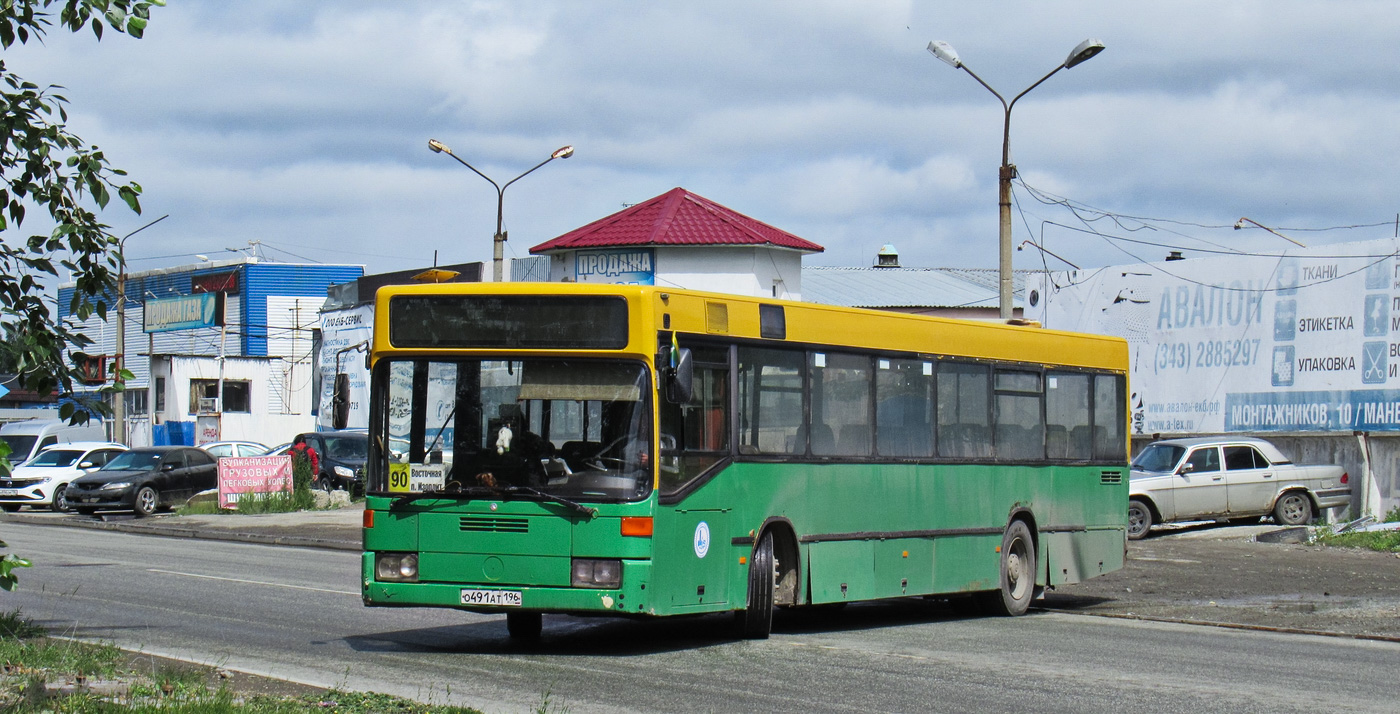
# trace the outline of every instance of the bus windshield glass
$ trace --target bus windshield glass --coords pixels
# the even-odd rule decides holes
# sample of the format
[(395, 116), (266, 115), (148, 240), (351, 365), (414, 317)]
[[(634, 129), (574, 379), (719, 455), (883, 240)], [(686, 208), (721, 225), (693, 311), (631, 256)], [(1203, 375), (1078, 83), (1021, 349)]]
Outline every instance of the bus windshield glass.
[[(385, 361), (376, 366), (377, 421), (373, 422), (369, 492), (394, 496), (439, 492), (498, 498), (550, 498), (581, 502), (616, 502), (642, 499), (650, 493), (653, 482), (649, 372), (640, 362), (558, 359), (484, 360), (407, 359)], [(378, 449), (383, 437), (408, 443), (407, 451)]]

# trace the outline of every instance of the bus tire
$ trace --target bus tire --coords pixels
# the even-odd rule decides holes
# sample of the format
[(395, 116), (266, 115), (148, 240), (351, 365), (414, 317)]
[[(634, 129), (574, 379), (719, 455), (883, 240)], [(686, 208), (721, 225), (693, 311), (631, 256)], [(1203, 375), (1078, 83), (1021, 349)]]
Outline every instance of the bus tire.
[(746, 608), (736, 614), (740, 636), (745, 639), (766, 639), (770, 636), (774, 606), (774, 580), (775, 576), (773, 535), (770, 529), (762, 534), (752, 554), (749, 572)]
[(1013, 616), (1023, 615), (1028, 609), (1036, 590), (1035, 580), (1037, 571), (1036, 548), (1029, 529), (1024, 521), (1016, 520), (1011, 523), (1004, 533), (1000, 554), (999, 576), (1000, 586), (998, 590), (983, 593), (983, 605), (988, 612), (996, 615)]
[(538, 612), (509, 612), (507, 616), (507, 627), (509, 636), (513, 639), (531, 640), (540, 638), (542, 630), (542, 615)]

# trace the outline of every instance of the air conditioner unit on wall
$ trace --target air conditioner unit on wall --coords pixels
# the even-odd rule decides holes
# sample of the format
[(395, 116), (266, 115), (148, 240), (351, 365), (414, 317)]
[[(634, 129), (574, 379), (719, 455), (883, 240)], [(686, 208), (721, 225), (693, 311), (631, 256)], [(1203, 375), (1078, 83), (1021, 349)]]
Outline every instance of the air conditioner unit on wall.
[(203, 397), (198, 399), (198, 414), (213, 414), (218, 412), (218, 399), (211, 397)]

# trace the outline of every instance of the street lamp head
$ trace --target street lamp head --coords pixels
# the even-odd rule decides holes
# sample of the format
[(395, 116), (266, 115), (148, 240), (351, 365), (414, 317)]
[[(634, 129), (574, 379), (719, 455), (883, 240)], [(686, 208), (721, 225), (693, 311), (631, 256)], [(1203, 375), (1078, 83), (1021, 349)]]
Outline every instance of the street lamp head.
[(451, 149), (441, 142), (435, 139), (429, 139), (428, 144), (430, 150), (436, 153), (446, 153), (451, 154)]
[(1240, 230), (1246, 228), (1245, 223), (1247, 219), (1242, 217), (1236, 222), (1234, 226), (1234, 230)]
[(928, 51), (940, 60), (948, 64), (956, 69), (963, 67), (956, 50), (950, 45), (943, 41), (931, 41), (927, 47)]
[(1105, 47), (1098, 39), (1086, 39), (1073, 49), (1066, 60), (1063, 65), (1066, 69), (1071, 68), (1090, 59), (1105, 49)]
[(551, 156), (552, 159), (566, 159), (572, 156), (574, 152), (573, 146), (569, 145), (570, 146), (565, 146), (555, 151)]

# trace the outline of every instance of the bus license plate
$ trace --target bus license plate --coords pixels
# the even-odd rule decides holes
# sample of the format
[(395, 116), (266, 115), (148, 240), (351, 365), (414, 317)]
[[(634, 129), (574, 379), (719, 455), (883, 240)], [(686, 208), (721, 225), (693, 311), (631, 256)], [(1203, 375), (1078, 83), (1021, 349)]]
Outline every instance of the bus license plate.
[(521, 591), (462, 589), (460, 595), (461, 604), (466, 605), (501, 606), (508, 606), (517, 607), (522, 606), (522, 596)]

